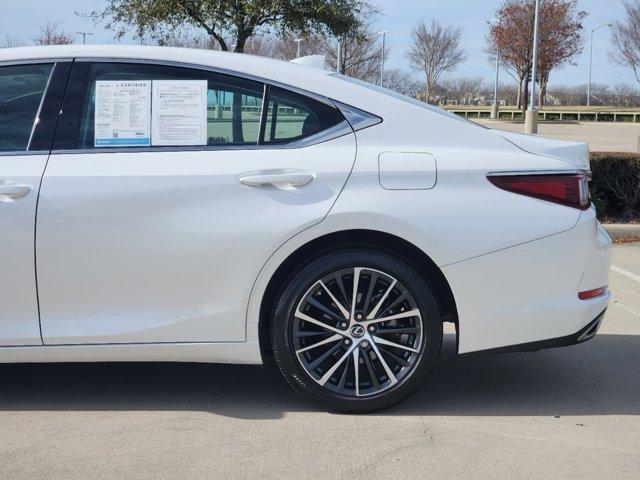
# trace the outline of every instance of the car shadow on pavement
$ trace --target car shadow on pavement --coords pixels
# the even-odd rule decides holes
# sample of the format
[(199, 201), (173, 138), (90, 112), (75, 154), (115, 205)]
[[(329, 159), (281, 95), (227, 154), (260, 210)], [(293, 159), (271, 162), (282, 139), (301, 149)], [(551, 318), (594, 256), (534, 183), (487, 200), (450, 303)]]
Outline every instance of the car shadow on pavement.
[[(410, 399), (381, 415), (522, 416), (610, 415), (640, 415), (640, 335), (599, 335), (584, 345), (540, 352), (467, 358), (455, 356), (455, 338), (450, 336), (445, 340), (440, 362), (427, 383)], [(317, 407), (298, 397), (288, 386), (274, 366), (259, 367), (197, 364), (38, 364), (0, 365), (0, 411), (134, 411), (138, 410), (201, 411), (243, 419), (278, 419), (288, 412), (319, 411)]]

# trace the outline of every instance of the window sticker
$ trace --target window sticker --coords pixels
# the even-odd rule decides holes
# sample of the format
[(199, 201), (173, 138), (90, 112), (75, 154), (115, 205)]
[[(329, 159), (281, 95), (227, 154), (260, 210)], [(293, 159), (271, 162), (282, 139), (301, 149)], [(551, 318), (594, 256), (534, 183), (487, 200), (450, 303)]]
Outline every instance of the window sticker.
[(152, 139), (152, 146), (196, 146), (207, 145), (207, 80), (158, 80), (153, 82)]
[(95, 100), (95, 126), (94, 147), (150, 146), (151, 89), (151, 81), (146, 80), (138, 81), (96, 81)]

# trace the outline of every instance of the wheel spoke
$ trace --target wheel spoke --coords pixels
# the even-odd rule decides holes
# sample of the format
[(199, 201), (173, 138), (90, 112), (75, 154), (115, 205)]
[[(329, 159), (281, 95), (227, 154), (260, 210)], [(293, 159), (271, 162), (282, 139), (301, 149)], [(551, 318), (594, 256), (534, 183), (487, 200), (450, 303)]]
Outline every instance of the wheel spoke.
[(397, 363), (404, 367), (411, 365), (411, 363), (405, 359), (397, 355), (392, 352), (381, 346), (379, 348), (381, 352), (383, 352), (390, 357)]
[(319, 357), (309, 364), (309, 369), (314, 370), (323, 363), (329, 358), (341, 347), (341, 343), (338, 343), (329, 349)]
[(370, 320), (374, 318), (383, 304), (386, 300), (389, 294), (393, 289), (397, 282), (398, 281), (394, 279), (381, 298), (374, 308), (367, 316), (367, 320)]
[(390, 341), (378, 336), (374, 336), (372, 337), (374, 341), (375, 342), (379, 344), (401, 349), (415, 353), (417, 353), (419, 350), (415, 348), (410, 347)]
[(404, 292), (397, 298), (388, 306), (385, 309), (381, 314), (383, 316), (389, 311), (391, 310), (403, 301), (406, 297), (406, 292)]
[(359, 385), (359, 354), (360, 350), (357, 346), (353, 351), (354, 373), (355, 390), (356, 396), (360, 396)]
[(374, 342), (372, 342), (371, 345), (374, 350), (388, 377), (392, 385), (396, 384), (398, 381), (396, 377), (383, 357), (380, 351)]
[(319, 283), (330, 297), (347, 321), (349, 318), (349, 313), (347, 309), (338, 300), (323, 282), (320, 279)]
[(362, 268), (354, 268), (353, 290), (352, 295), (351, 309), (351, 313), (350, 318), (353, 320), (355, 317), (355, 311), (357, 299), (358, 290), (360, 273), (362, 270)]
[(307, 322), (314, 324), (320, 327), (333, 332), (344, 336), (346, 333), (336, 328), (326, 324), (323, 322), (313, 318), (303, 313), (298, 310), (295, 314), (296, 317)]
[(334, 335), (326, 339), (316, 343), (310, 346), (300, 349), (296, 351), (296, 354), (300, 354), (318, 347), (324, 345), (337, 341), (342, 340), (343, 336), (336, 334), (334, 334)]
[(400, 327), (394, 328), (396, 327), (386, 328), (379, 328), (377, 332), (378, 335), (389, 334), (414, 334), (419, 332), (420, 328), (416, 326), (414, 327)]
[(376, 388), (376, 389), (380, 387), (379, 381), (371, 360), (368, 353), (365, 351), (362, 356), (364, 360), (366, 366), (371, 380), (374, 388)]
[(318, 382), (320, 385), (324, 385), (331, 377), (343, 362), (347, 359), (350, 354), (351, 356), (352, 350), (357, 346), (353, 346), (328, 370)]
[(348, 305), (349, 300), (349, 296), (347, 295), (343, 280), (342, 281), (342, 277), (339, 273), (335, 273), (333, 277), (344, 299), (347, 303)]
[(371, 300), (375, 286), (378, 280), (379, 275), (372, 271), (369, 286), (365, 300), (363, 303), (363, 312), (368, 312), (370, 308)]
[(336, 313), (330, 310), (330, 309), (323, 305), (314, 298), (311, 297), (307, 299), (307, 303), (308, 303), (318, 309), (337, 322), (341, 322), (344, 320)]
[(379, 323), (405, 318), (420, 316), (420, 311), (417, 309), (413, 309), (408, 311), (407, 311), (386, 317), (383, 317), (375, 319), (369, 319), (361, 323), (366, 326)]

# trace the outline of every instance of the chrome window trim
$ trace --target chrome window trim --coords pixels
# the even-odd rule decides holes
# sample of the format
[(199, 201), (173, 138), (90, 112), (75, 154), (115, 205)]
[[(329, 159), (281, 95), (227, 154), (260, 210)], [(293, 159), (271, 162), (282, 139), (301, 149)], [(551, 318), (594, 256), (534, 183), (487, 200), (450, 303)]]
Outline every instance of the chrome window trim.
[(69, 62), (73, 61), (73, 57), (47, 58), (46, 57), (39, 59), (17, 60), (0, 60), (0, 66), (5, 66), (24, 65), (46, 63), (50, 63), (54, 64), (59, 63)]
[(114, 147), (100, 148), (66, 149), (52, 150), (52, 154), (63, 154), (67, 155), (74, 154), (129, 153), (168, 152), (191, 152), (200, 151), (205, 152), (209, 151), (213, 152), (220, 151), (251, 151), (272, 150), (295, 149), (303, 148), (317, 145), (354, 133), (349, 124), (346, 120), (331, 128), (306, 138), (292, 142), (280, 144), (274, 144), (258, 145), (254, 144), (238, 145), (228, 145), (222, 144), (218, 145), (196, 146), (160, 146), (138, 147)]
[(0, 157), (19, 156), (26, 156), (45, 155), (49, 155), (51, 151), (45, 150), (47, 151), (32, 151), (22, 150), (20, 151), (3, 151), (5, 152), (0, 151)]

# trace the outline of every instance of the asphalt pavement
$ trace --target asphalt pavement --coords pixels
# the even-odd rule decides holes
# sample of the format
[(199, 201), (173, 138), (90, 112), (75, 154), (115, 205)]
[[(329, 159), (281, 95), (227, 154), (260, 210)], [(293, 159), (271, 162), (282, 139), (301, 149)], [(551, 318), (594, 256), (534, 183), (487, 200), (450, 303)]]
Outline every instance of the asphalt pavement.
[(611, 283), (614, 298), (598, 336), (584, 345), (540, 352), (473, 358), (456, 358), (454, 337), (448, 334), (441, 360), (430, 381), (404, 404), (379, 414), (359, 416), (328, 414), (301, 399), (289, 389), (274, 368), (183, 364), (0, 365), (0, 479), (170, 479), (397, 478), (640, 479), (640, 243), (615, 247)]

